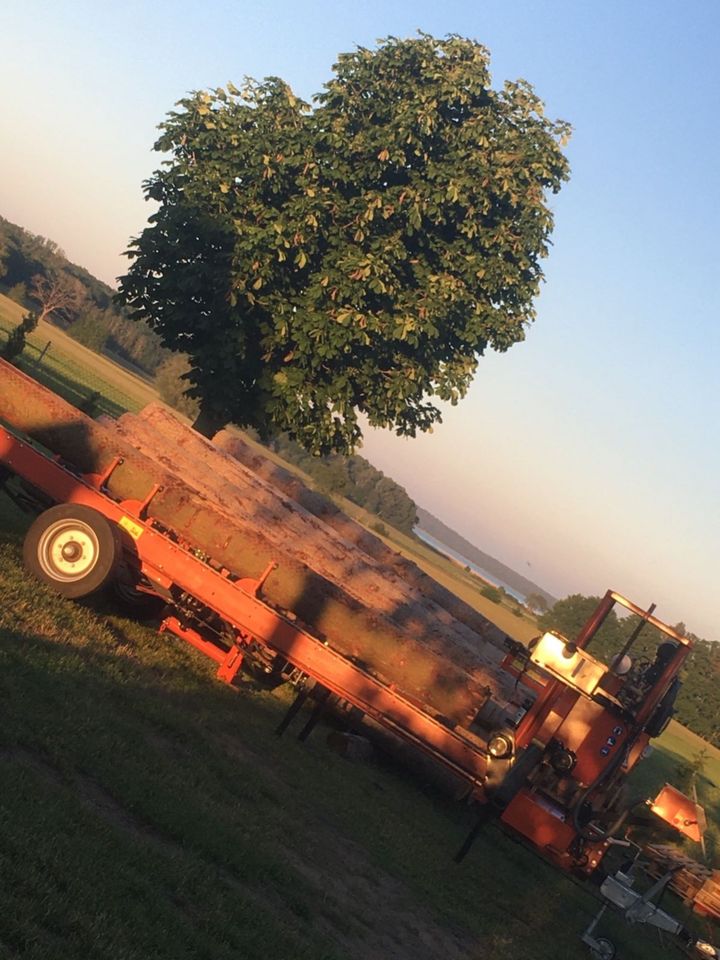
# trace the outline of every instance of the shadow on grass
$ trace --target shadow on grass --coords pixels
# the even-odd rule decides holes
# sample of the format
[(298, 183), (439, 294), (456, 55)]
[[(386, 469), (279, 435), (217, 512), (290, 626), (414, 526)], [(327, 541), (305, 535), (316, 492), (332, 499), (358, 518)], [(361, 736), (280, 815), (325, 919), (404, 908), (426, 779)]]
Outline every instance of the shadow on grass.
[[(457, 869), (449, 861), (468, 818), (427, 788), (419, 797), (417, 778), (369, 767), (353, 767), (323, 751), (278, 741), (271, 734), (283, 706), (270, 698), (234, 691), (208, 682), (212, 668), (174, 640), (159, 639), (127, 622), (104, 623), (105, 608), (78, 608), (27, 585), (4, 569), (6, 614), (0, 633), (0, 761), (10, 772), (11, 788), (0, 794), (0, 853), (10, 864), (0, 872), (5, 911), (0, 920), (0, 943), (28, 958), (131, 957), (254, 957), (373, 958), (387, 955), (381, 944), (386, 925), (397, 931), (392, 956), (431, 960), (439, 954), (449, 958), (582, 957), (578, 937), (595, 906), (563, 877), (494, 830), (480, 839), (470, 865)], [(336, 916), (355, 917), (351, 943), (344, 942), (336, 923), (319, 937), (316, 926), (329, 901)], [(438, 919), (434, 942), (424, 940), (429, 913), (462, 927), (449, 940)], [(654, 956), (641, 935), (622, 952), (625, 958)]]
[[(482, 838), (467, 869), (451, 865), (452, 838), (462, 815), (442, 821), (448, 807), (439, 797), (417, 795), (418, 784), (409, 777), (382, 776), (375, 768), (351, 766), (325, 751), (277, 741), (270, 733), (280, 705), (210, 684), (205, 676), (188, 668), (187, 653), (164, 641), (139, 639), (133, 627), (105, 632), (101, 625), (98, 640), (44, 639), (32, 631), (0, 628), (3, 718), (0, 761), (12, 786), (0, 795), (0, 852), (11, 851), (0, 881), (5, 906), (0, 921), (0, 941), (27, 957), (189, 957), (366, 958), (385, 955), (362, 944), (381, 940), (390, 922), (399, 933), (392, 956), (433, 960), (440, 948), (449, 958), (583, 957), (578, 938), (594, 907), (569, 881), (493, 829)], [(352, 924), (336, 935), (318, 939), (316, 925), (323, 910)], [(440, 899), (440, 914), (448, 912), (447, 928), (430, 918), (432, 891), (442, 884), (453, 904)], [(79, 610), (68, 619), (58, 610), (60, 628), (79, 629), (91, 616)], [(653, 955), (633, 946), (622, 954), (627, 958)], [(428, 928), (434, 931), (435, 942), (422, 942)], [(463, 931), (456, 925), (463, 914), (470, 925)], [(410, 899), (404, 884), (417, 888)]]
[(0, 734), (0, 768), (4, 785), (0, 800), (0, 888), (4, 904), (0, 922), (0, 941), (25, 957), (220, 957), (335, 957), (312, 932), (307, 885), (288, 868), (273, 837), (260, 829), (261, 783), (216, 749), (213, 740), (227, 720), (229, 691), (210, 688), (179, 665), (137, 650), (135, 632), (98, 628), (99, 638), (112, 652), (102, 651), (80, 634), (74, 642), (65, 637), (67, 630), (80, 631), (91, 615), (59, 609), (46, 623), (46, 610), (32, 611), (36, 629), (58, 634), (52, 641), (24, 629), (0, 627), (2, 730)]

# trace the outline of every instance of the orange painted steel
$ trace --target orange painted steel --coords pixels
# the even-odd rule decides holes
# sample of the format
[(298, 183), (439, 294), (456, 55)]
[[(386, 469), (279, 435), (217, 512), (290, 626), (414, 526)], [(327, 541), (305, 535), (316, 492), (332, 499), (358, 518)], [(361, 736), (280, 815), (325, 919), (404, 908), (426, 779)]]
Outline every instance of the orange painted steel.
[[(585, 648), (617, 603), (660, 631), (676, 647), (657, 673), (637, 708), (624, 711), (611, 694), (599, 687), (597, 696), (587, 697), (558, 679), (549, 679), (532, 708), (521, 720), (516, 731), (516, 746), (523, 749), (534, 743), (545, 750), (555, 741), (573, 751), (573, 764), (566, 774), (566, 781), (574, 781), (589, 797), (614, 775), (626, 776), (641, 758), (650, 738), (645, 728), (661, 706), (692, 649), (691, 641), (614, 591), (608, 591), (577, 637), (575, 646)], [(590, 873), (596, 868), (609, 845), (603, 836), (594, 837), (566, 821), (567, 811), (562, 805), (542, 796), (531, 787), (523, 786), (512, 799), (501, 815), (501, 822), (525, 838), (550, 861), (563, 868), (570, 869), (577, 856), (577, 838), (586, 839), (584, 864), (579, 870)]]
[(234, 643), (227, 651), (217, 644), (207, 640), (199, 632), (184, 624), (175, 616), (168, 616), (160, 623), (159, 633), (170, 632), (189, 643), (202, 653), (219, 664), (217, 677), (227, 683), (232, 683), (242, 666), (243, 658), (242, 648)]
[(119, 527), (123, 534), (125, 552), (148, 579), (166, 589), (174, 587), (208, 607), (230, 626), (235, 635), (229, 647), (205, 637), (173, 616), (165, 619), (163, 629), (177, 635), (219, 664), (218, 677), (231, 682), (241, 665), (243, 648), (252, 640), (271, 649), (333, 693), (468, 781), (478, 797), (482, 795), (482, 783), (487, 765), (487, 755), (475, 741), (450, 728), (428, 713), (424, 704), (414, 703), (335, 651), (263, 600), (260, 595), (263, 582), (272, 573), (272, 565), (256, 580), (235, 580), (213, 568), (142, 516), (148, 500), (115, 502), (101, 488), (109, 476), (79, 475), (39, 451), (6, 429), (0, 427), (0, 462), (57, 502), (81, 504), (95, 509)]

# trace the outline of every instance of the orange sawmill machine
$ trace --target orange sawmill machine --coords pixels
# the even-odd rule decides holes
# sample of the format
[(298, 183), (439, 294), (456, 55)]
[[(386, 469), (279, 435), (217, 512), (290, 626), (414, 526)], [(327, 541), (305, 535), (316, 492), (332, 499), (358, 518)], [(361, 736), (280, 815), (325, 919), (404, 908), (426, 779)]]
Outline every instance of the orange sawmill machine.
[[(245, 666), (296, 685), (298, 694), (277, 732), (284, 731), (308, 699), (314, 707), (300, 735), (307, 736), (323, 710), (334, 704), (356, 721), (366, 717), (441, 765), (465, 785), (465, 796), (479, 807), (478, 823), (456, 854), (460, 861), (483, 823), (490, 817), (557, 867), (580, 877), (603, 878), (603, 861), (610, 849), (623, 843), (625, 824), (634, 812), (625, 787), (626, 778), (670, 720), (692, 642), (654, 616), (654, 605), (646, 610), (610, 590), (578, 635), (569, 639), (548, 631), (527, 647), (511, 642), (501, 668), (515, 678), (515, 695), (507, 702), (485, 705), (467, 728), (454, 725), (359, 663), (339, 653), (288, 612), (275, 607), (263, 597), (263, 586), (273, 574), (273, 565), (253, 580), (214, 561), (152, 516), (153, 487), (142, 499), (116, 500), (108, 490), (109, 479), (121, 460), (118, 455), (99, 473), (85, 474), (10, 426), (0, 411), (0, 473), (7, 491), (21, 506), (38, 513), (25, 538), (24, 559), (29, 572), (66, 598), (81, 598), (115, 581), (134, 594), (161, 598), (165, 606), (160, 629), (185, 640), (218, 664), (218, 678), (231, 684)], [(653, 812), (688, 835), (698, 839), (703, 813), (675, 790), (667, 787), (652, 805)], [(593, 640), (615, 607), (632, 615), (632, 629), (620, 649), (602, 659), (593, 654)], [(654, 651), (640, 641), (652, 634)], [(692, 941), (680, 928), (675, 933)]]

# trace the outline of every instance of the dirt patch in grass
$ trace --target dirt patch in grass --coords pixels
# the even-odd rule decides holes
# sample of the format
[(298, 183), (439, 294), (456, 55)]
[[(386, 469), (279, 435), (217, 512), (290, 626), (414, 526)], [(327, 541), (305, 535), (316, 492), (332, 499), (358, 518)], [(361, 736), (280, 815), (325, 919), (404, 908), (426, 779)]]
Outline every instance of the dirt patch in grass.
[(31, 769), (34, 773), (58, 787), (69, 789), (84, 807), (104, 820), (109, 824), (125, 832), (138, 841), (150, 843), (167, 854), (177, 855), (182, 853), (181, 847), (162, 837), (158, 832), (135, 817), (119, 803), (98, 783), (91, 777), (75, 772), (69, 775), (61, 771), (40, 754), (24, 747), (17, 746), (0, 750), (0, 762), (19, 764)]

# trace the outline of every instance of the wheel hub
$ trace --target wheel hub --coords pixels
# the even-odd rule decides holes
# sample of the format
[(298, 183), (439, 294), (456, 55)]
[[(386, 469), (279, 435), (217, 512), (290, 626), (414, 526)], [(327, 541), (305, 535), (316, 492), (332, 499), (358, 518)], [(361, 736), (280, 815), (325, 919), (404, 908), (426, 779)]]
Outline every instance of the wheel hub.
[(97, 564), (99, 557), (99, 546), (97, 537), (92, 528), (78, 520), (64, 520), (52, 525), (42, 536), (38, 545), (38, 560), (42, 569), (52, 580), (68, 582), (80, 579), (88, 574)]
[(75, 562), (79, 560), (82, 555), (82, 547), (77, 541), (69, 541), (61, 546), (61, 550), (60, 551), (63, 559), (68, 562)]

